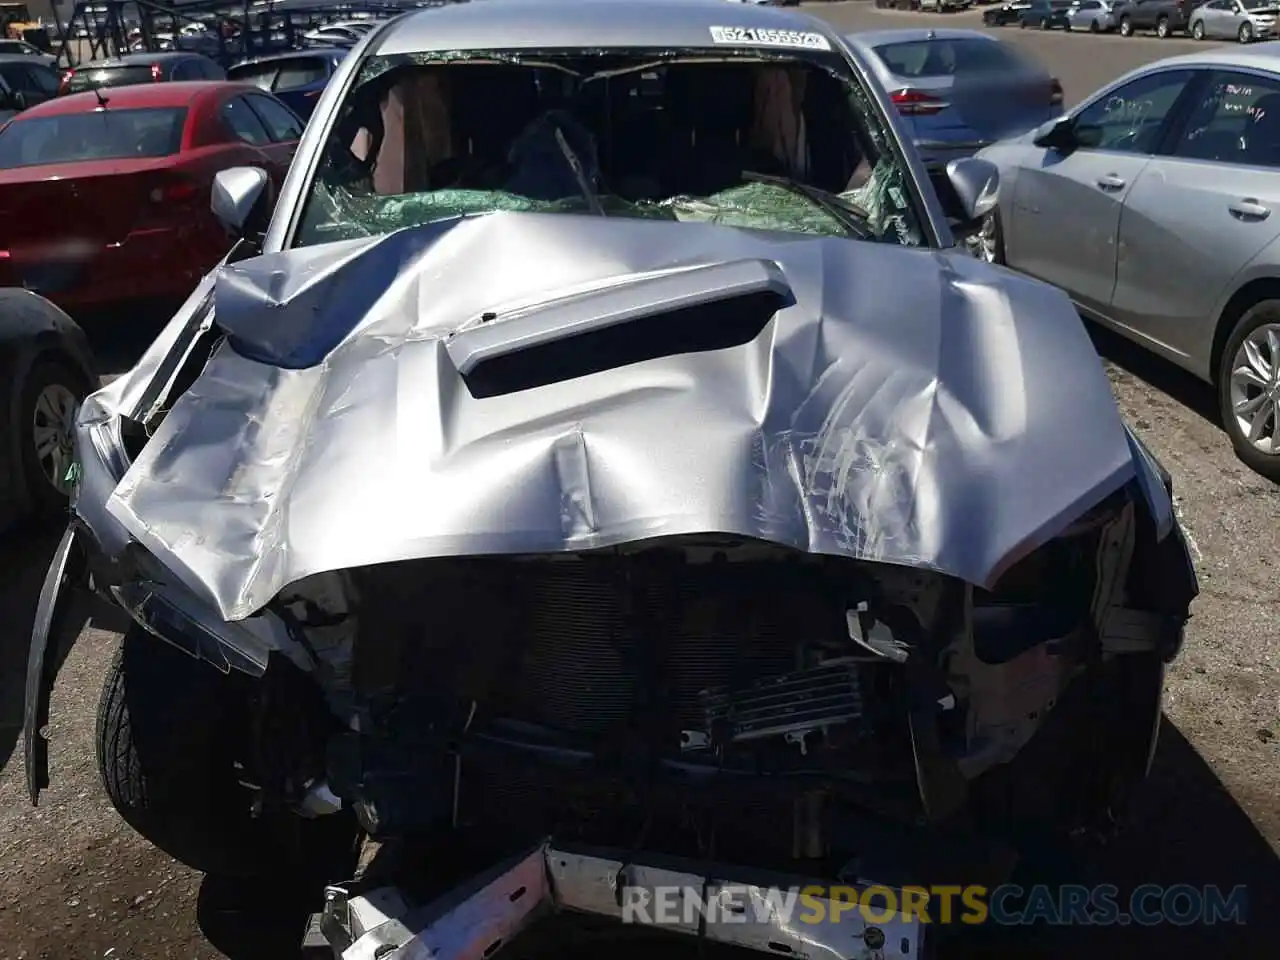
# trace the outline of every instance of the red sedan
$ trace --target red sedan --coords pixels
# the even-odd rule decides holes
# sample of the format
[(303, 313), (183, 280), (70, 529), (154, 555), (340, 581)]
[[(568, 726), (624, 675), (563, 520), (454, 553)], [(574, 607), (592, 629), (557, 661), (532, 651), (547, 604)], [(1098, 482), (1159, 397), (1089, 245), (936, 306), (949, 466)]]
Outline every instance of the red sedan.
[(226, 252), (231, 242), (210, 211), (210, 189), (216, 171), (243, 164), (264, 167), (278, 186), (289, 166), (305, 123), (277, 99), (254, 85), (208, 81), (129, 86), (59, 97), (22, 112), (0, 128), (0, 221), (6, 225), (0, 240), (0, 286), (26, 286), (72, 312), (135, 300), (183, 298)]

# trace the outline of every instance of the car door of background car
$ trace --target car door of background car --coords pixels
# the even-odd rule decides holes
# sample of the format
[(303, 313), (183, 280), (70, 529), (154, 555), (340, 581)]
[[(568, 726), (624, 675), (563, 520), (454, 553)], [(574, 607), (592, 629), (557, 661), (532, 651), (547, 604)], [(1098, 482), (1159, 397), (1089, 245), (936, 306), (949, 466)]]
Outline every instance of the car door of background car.
[(1057, 150), (1031, 147), (1017, 174), (1009, 215), (1014, 220), (1006, 237), (1006, 256), (1010, 265), (1064, 288), (1081, 306), (1094, 311), (1107, 311), (1114, 290), (1117, 236), (1124, 199), (1163, 137), (1166, 123), (1193, 75), (1190, 69), (1155, 70), (1096, 96), (1073, 114), (1076, 129), (1090, 140), (1065, 156)]
[(1280, 233), (1280, 76), (1235, 70), (1208, 72), (1192, 92), (1185, 115), (1131, 188), (1121, 216), (1116, 286), (1109, 316), (1115, 323), (1166, 348), (1164, 352), (1180, 362), (1190, 357), (1196, 370), (1206, 359), (1214, 324), (1213, 311), (1232, 279)]
[(1224, 35), (1223, 31), (1226, 29), (1224, 25), (1229, 18), (1227, 9), (1233, 0), (1211, 0), (1201, 6), (1193, 16), (1203, 21), (1205, 36), (1211, 38), (1220, 37)]

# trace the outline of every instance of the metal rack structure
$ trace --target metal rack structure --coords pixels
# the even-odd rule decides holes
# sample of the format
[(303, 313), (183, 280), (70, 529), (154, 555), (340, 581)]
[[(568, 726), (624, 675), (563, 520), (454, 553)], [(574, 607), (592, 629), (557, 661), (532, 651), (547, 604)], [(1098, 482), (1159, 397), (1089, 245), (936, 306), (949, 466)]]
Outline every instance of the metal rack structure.
[[(228, 67), (241, 59), (303, 47), (303, 33), (336, 19), (387, 18), (417, 7), (442, 5), (456, 0), (347, 0), (242, 0), (238, 3), (225, 0), (78, 0), (68, 21), (59, 23), (55, 51), (61, 65), (73, 67), (92, 60), (143, 51), (184, 50), (201, 53)], [(199, 25), (207, 29), (199, 34), (183, 35), (183, 27)]]

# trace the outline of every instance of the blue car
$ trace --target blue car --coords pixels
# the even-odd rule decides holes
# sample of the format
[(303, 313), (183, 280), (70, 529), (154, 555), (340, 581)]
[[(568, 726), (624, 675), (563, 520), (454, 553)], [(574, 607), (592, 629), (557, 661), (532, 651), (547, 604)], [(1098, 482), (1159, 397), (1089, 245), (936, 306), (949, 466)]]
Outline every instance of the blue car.
[(348, 52), (348, 48), (328, 47), (274, 54), (250, 59), (237, 64), (227, 71), (227, 79), (252, 83), (272, 93), (304, 119), (309, 118), (322, 91)]

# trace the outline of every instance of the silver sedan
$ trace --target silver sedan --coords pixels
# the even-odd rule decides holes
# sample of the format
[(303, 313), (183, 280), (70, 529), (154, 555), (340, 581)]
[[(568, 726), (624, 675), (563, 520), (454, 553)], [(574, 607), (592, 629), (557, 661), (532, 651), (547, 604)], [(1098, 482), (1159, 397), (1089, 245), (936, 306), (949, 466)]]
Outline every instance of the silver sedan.
[(1275, 36), (1277, 16), (1280, 10), (1275, 0), (1211, 0), (1192, 12), (1188, 29), (1194, 39), (1199, 40), (1214, 38), (1237, 39), (1241, 44)]
[(1280, 42), (1247, 48), (1227, 48), (1160, 61), (1126, 75), (1039, 130), (989, 148), (978, 154), (1001, 167), (999, 209), (983, 224), (982, 254), (1051, 282), (1068, 292), (1081, 312), (1185, 368), (1216, 387), (1223, 422), (1241, 459), (1265, 476), (1280, 482), (1280, 173)]
[(1069, 9), (1067, 15), (1067, 29), (1072, 30), (1084, 30), (1095, 33), (1114, 31), (1116, 25), (1114, 17), (1112, 0), (1076, 0)]

